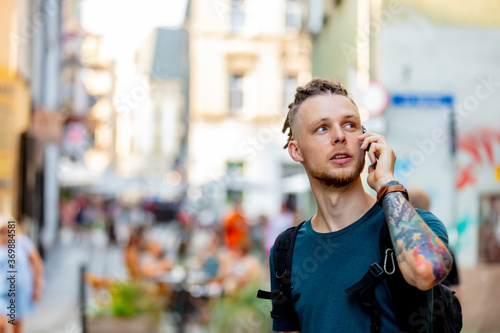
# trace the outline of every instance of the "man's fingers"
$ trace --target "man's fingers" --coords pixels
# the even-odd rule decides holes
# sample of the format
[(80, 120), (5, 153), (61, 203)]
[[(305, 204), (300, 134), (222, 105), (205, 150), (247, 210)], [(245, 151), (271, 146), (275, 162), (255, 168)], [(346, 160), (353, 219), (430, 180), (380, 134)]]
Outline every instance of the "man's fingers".
[(384, 148), (383, 147), (380, 143), (374, 142), (373, 141), (370, 145), (370, 149), (368, 150), (368, 154), (372, 165), (377, 163), (377, 159), (378, 159), (380, 155), (380, 151)]
[(372, 144), (369, 151), (368, 154), (368, 155), (370, 159), (370, 161), (372, 165), (376, 163), (376, 157), (374, 151), (373, 152), (374, 148)]
[(361, 146), (361, 149), (366, 150), (371, 143), (373, 143), (388, 144), (384, 136), (371, 133), (366, 133), (358, 137), (358, 140), (363, 140), (363, 142)]

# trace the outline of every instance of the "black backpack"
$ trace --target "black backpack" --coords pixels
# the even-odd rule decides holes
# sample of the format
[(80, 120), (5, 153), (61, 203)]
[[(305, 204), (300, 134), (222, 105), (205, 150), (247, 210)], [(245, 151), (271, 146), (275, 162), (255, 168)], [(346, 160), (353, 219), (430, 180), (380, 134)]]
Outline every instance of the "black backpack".
[[(432, 297), (428, 298), (428, 293), (408, 284), (404, 279), (398, 265), (395, 264), (393, 246), (391, 241), (387, 224), (383, 223), (380, 235), (380, 250), (382, 262), (371, 264), (367, 272), (360, 281), (345, 290), (348, 293), (354, 293), (359, 299), (361, 305), (371, 316), (371, 333), (380, 332), (380, 310), (374, 298), (375, 285), (385, 278), (389, 287), (397, 320), (402, 333), (453, 333), (460, 332), (462, 328), (462, 312), (460, 303), (454, 292), (444, 284), (439, 284), (432, 288)], [(279, 289), (271, 292), (259, 290), (256, 297), (264, 299), (271, 299), (273, 303), (271, 317), (276, 318), (287, 318), (295, 327), (299, 327), (299, 319), (293, 305), (301, 295), (297, 294), (292, 300), (291, 270), (294, 244), (298, 232), (304, 221), (298, 225), (290, 228), (281, 233), (275, 241), (272, 254), (274, 263), (275, 275), (280, 285)]]

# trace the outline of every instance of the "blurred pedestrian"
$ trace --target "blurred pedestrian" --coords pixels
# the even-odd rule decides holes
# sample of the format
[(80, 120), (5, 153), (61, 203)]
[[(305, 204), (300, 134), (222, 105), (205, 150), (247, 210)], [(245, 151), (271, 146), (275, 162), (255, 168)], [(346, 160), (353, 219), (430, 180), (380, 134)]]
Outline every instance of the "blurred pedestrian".
[(145, 232), (144, 227), (139, 227), (131, 230), (129, 242), (125, 248), (125, 263), (131, 279), (153, 279), (170, 270), (174, 263), (168, 258), (160, 245), (156, 242), (149, 240), (144, 237)]
[(131, 279), (137, 279), (141, 277), (140, 266), (140, 254), (144, 245), (143, 244), (144, 242), (142, 233), (142, 229), (139, 228), (134, 230), (130, 234), (129, 241), (124, 250), (125, 263), (128, 270), (129, 275)]
[(268, 254), (278, 235), (285, 230), (294, 225), (294, 214), (290, 206), (288, 201), (282, 201), (281, 208), (279, 213), (269, 218), (268, 219), (264, 234), (264, 244), (266, 253)]
[(255, 248), (259, 250), (259, 255), (267, 255), (265, 243), (266, 235), (266, 231), (268, 224), (269, 217), (265, 214), (259, 214), (257, 218), (251, 224), (251, 237), (254, 244)]
[(240, 200), (235, 200), (232, 207), (231, 211), (224, 217), (222, 225), (223, 232), (225, 245), (232, 250), (236, 249), (239, 245), (242, 242), (248, 237), (249, 231), (249, 226), (246, 218), (243, 214), (243, 212)]
[(88, 200), (84, 194), (78, 193), (75, 198), (76, 204), (76, 216), (75, 218), (76, 224), (77, 240), (81, 242), (85, 240), (84, 233), (85, 233), (84, 229), (85, 229), (87, 223), (86, 214), (86, 208), (88, 204)]
[(106, 199), (104, 204), (105, 214), (105, 227), (108, 240), (107, 245), (116, 245), (117, 243), (116, 239), (115, 226), (115, 220), (119, 210), (118, 206), (118, 202), (113, 198), (109, 199)]
[(236, 246), (233, 251), (229, 251), (221, 258), (220, 269), (216, 277), (212, 281), (217, 281), (222, 285), (222, 289), (224, 293), (232, 295), (236, 294), (247, 286), (254, 284), (260, 284), (262, 281), (264, 271), (257, 257), (252, 253), (253, 247), (251, 240), (248, 238), (243, 238)]
[(201, 263), (201, 270), (205, 275), (205, 280), (210, 280), (217, 276), (219, 269), (221, 256), (223, 256), (223, 250), (220, 245), (219, 236), (214, 232), (208, 232), (209, 239), (208, 244), (204, 247), (197, 254)]
[(211, 332), (268, 332), (270, 327), (268, 318), (262, 313), (267, 313), (267, 309), (263, 309), (261, 305), (254, 298), (257, 290), (264, 285), (264, 278), (266, 275), (259, 259), (252, 253), (253, 245), (249, 238), (244, 238), (233, 251), (228, 251), (221, 261), (221, 267), (216, 278), (209, 283), (212, 290), (215, 284), (222, 287), (222, 293), (218, 299), (212, 299), (211, 310), (208, 324)]
[(61, 199), (60, 204), (60, 211), (61, 233), (61, 238), (63, 242), (69, 243), (73, 241), (74, 239), (77, 226), (76, 223), (76, 218), (79, 208), (77, 200), (71, 196), (70, 192), (65, 192)]
[[(41, 298), (43, 282), (43, 262), (32, 241), (26, 235), (22, 233), (21, 229), (17, 222), (9, 223), (14, 220), (5, 216), (1, 216), (0, 225), (0, 269), (5, 275), (0, 278), (0, 332), (9, 332), (9, 326), (12, 333), (19, 333), (23, 332), (24, 319), (34, 311), (34, 303)], [(12, 304), (15, 304), (15, 309), (11, 311)], [(15, 271), (13, 275), (8, 272)]]
[(430, 197), (427, 192), (419, 188), (409, 188), (407, 189), (409, 197), (409, 201), (411, 205), (412, 204), (414, 208), (417, 208), (429, 211), (431, 206), (431, 202)]

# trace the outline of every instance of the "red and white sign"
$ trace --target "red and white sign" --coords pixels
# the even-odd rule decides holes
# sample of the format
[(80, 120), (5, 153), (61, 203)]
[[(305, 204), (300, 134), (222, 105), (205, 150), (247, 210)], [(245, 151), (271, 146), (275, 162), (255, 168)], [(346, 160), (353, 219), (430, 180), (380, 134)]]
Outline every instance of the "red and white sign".
[(384, 85), (380, 82), (374, 79), (371, 79), (368, 88), (362, 91), (359, 91), (357, 95), (356, 102), (359, 108), (367, 110), (369, 114), (370, 118), (375, 118), (380, 116), (385, 113), (389, 105), (390, 97), (388, 92)]

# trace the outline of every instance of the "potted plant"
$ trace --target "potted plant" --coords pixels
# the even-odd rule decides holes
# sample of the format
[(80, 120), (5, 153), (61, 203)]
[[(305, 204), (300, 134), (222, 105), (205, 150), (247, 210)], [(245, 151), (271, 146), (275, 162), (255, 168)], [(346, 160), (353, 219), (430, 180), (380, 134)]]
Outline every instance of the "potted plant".
[(210, 332), (239, 332), (258, 333), (271, 332), (271, 319), (269, 313), (271, 309), (271, 303), (260, 300), (255, 297), (260, 286), (259, 284), (252, 284), (231, 295), (224, 295), (213, 305), (210, 324), (209, 326)]
[(115, 281), (94, 294), (96, 299), (93, 306), (87, 311), (86, 329), (86, 333), (153, 333), (157, 331), (159, 322), (162, 304), (161, 296), (158, 293), (158, 289), (155, 284), (137, 280)]

